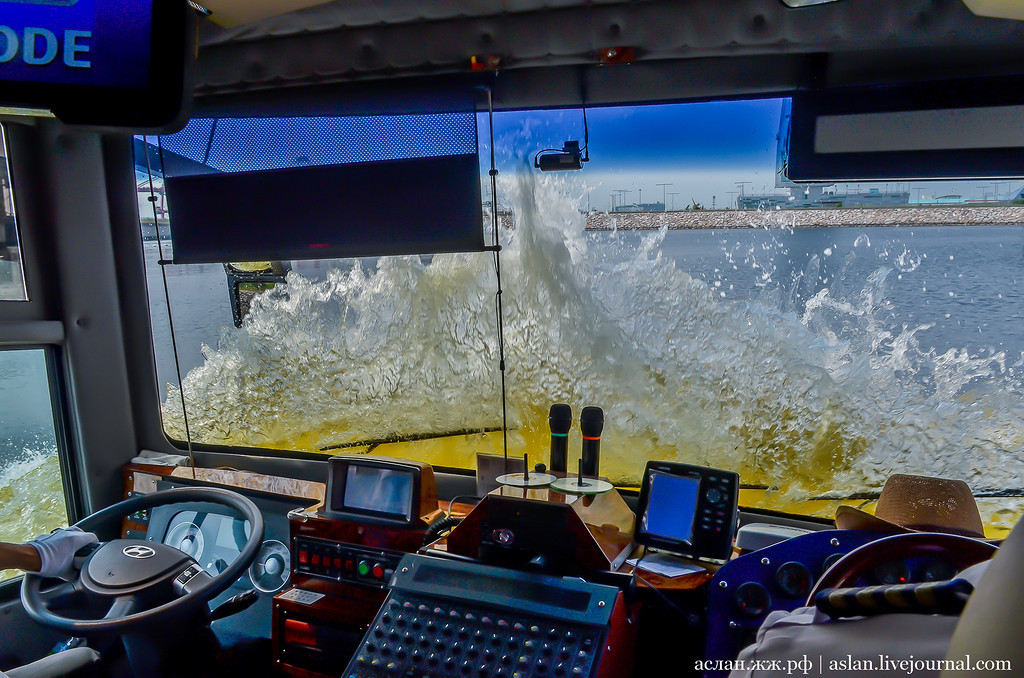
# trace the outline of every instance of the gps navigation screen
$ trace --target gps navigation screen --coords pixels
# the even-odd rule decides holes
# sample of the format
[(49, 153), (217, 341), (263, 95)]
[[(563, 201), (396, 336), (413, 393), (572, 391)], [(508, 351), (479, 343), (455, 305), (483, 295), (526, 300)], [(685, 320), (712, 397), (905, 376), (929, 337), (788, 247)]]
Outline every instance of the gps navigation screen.
[(413, 494), (413, 476), (409, 471), (378, 468), (353, 464), (348, 467), (345, 485), (344, 508), (376, 512), (398, 516), (411, 516)]
[(150, 69), (150, 47), (154, 3), (135, 0), (0, 0), (0, 80), (30, 83), (53, 83), (110, 87), (145, 88), (148, 84)]
[(693, 526), (697, 504), (700, 481), (698, 477), (691, 477), (656, 472), (652, 473), (648, 505), (643, 516), (643, 530), (657, 536), (689, 543), (693, 536)]

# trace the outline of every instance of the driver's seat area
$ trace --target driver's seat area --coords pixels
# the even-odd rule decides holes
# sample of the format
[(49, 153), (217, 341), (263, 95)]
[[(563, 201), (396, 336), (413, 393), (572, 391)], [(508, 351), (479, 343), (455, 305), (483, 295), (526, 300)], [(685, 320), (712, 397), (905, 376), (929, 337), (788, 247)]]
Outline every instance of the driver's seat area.
[(26, 665), (8, 670), (5, 675), (9, 678), (85, 678), (89, 676), (98, 675), (94, 670), (100, 659), (99, 653), (89, 647), (81, 646), (50, 655)]

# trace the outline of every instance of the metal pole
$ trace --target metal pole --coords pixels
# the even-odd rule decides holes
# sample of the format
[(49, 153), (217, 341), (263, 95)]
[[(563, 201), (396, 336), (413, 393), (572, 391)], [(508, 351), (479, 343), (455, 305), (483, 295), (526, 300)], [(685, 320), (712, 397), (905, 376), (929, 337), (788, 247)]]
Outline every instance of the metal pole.
[(667, 200), (666, 195), (667, 187), (674, 184), (668, 183), (658, 183), (657, 186), (663, 187), (663, 209), (667, 210)]

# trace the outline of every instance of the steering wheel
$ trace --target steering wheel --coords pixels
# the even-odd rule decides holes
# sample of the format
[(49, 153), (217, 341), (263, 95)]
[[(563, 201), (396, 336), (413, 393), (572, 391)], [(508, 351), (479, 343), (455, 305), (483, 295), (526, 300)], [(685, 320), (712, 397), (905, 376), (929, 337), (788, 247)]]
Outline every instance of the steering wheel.
[[(220, 573), (211, 576), (192, 557), (173, 547), (147, 540), (135, 539), (116, 539), (100, 544), (80, 565), (76, 564), (73, 579), (47, 591), (42, 590), (43, 577), (27, 573), (22, 583), (21, 600), (29, 616), (41, 624), (76, 636), (123, 631), (189, 614), (229, 587), (254, 560), (263, 541), (264, 525), (260, 512), (252, 501), (232, 491), (215, 488), (179, 488), (133, 497), (108, 507), (75, 524), (89, 532), (140, 510), (184, 502), (213, 503), (227, 508), (250, 523), (250, 534), (238, 557)], [(55, 610), (67, 606), (101, 612), (89, 618), (69, 617)]]
[(833, 564), (817, 581), (808, 595), (806, 605), (813, 606), (815, 597), (821, 590), (852, 586), (857, 579), (875, 568), (888, 562), (914, 557), (941, 557), (959, 571), (967, 567), (991, 558), (999, 549), (993, 544), (963, 536), (939, 533), (906, 533), (889, 536), (868, 543), (848, 553)]

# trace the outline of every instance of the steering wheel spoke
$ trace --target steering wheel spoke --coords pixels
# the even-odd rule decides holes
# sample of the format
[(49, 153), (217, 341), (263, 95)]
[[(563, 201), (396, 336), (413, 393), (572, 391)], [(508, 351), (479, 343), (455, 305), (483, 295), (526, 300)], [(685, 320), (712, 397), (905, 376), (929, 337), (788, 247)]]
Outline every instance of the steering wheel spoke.
[(138, 597), (134, 595), (123, 595), (115, 598), (110, 607), (102, 619), (107, 620), (119, 619), (132, 614), (138, 611), (140, 607)]
[(54, 587), (39, 592), (40, 597), (46, 606), (52, 609), (63, 609), (78, 606), (85, 602), (85, 598), (84, 591), (77, 577), (71, 581), (64, 581)]

